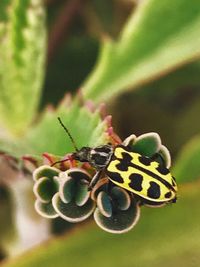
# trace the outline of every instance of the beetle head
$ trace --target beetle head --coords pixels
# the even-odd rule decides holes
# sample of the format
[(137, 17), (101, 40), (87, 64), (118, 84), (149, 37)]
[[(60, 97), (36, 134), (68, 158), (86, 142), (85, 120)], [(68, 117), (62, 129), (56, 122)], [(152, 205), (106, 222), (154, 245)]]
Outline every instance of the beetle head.
[(89, 147), (82, 147), (81, 149), (77, 151), (72, 154), (72, 158), (81, 162), (89, 162), (90, 160), (90, 156), (91, 148)]

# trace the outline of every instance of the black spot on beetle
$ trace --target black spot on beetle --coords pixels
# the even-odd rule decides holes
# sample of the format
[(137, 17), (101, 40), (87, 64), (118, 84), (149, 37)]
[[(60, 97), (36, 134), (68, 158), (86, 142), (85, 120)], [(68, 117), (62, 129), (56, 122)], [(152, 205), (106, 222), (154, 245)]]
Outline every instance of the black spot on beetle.
[(141, 174), (133, 173), (129, 176), (130, 181), (129, 186), (133, 189), (137, 191), (141, 191), (142, 190), (142, 186), (143, 176)]
[(158, 199), (160, 196), (160, 188), (158, 184), (154, 182), (151, 181), (150, 184), (150, 186), (147, 191), (147, 196), (154, 199)]
[(114, 181), (119, 183), (123, 183), (124, 181), (120, 174), (116, 172), (105, 171), (107, 172), (106, 173), (110, 179)]
[(174, 177), (172, 175), (172, 185), (175, 186), (176, 186), (176, 181)]
[(131, 162), (132, 158), (132, 156), (127, 152), (125, 151), (121, 153), (121, 157), (123, 158), (119, 158), (117, 155), (117, 153), (115, 153), (113, 154), (115, 159), (117, 159), (121, 161), (130, 162)]
[(116, 163), (116, 168), (121, 171), (127, 171), (129, 166), (132, 166), (131, 159), (132, 161), (133, 157), (127, 153), (125, 152), (123, 152), (122, 155), (122, 159), (116, 159), (120, 162), (117, 164)]
[(122, 159), (121, 160), (129, 164), (131, 163), (131, 161), (133, 158), (129, 153), (123, 152), (122, 153)]
[(172, 194), (170, 191), (166, 193), (165, 196), (166, 198), (170, 198)]
[(141, 163), (146, 166), (149, 166), (151, 163), (152, 162), (150, 158), (144, 156), (140, 156), (138, 159), (140, 162)]
[(116, 168), (120, 171), (127, 171), (129, 166), (125, 163), (122, 161), (120, 161), (117, 165), (116, 163)]
[(164, 166), (162, 165), (164, 164), (159, 164), (157, 168), (156, 168), (159, 173), (165, 175), (169, 174), (169, 170)]

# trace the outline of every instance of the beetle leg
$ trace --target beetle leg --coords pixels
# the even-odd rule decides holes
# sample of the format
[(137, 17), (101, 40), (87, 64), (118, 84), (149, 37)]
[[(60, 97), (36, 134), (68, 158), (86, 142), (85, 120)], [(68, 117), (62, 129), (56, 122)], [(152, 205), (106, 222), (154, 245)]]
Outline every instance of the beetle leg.
[(99, 172), (98, 170), (92, 179), (88, 187), (88, 191), (91, 191), (92, 189), (98, 181), (100, 178), (102, 174), (102, 170), (99, 170)]

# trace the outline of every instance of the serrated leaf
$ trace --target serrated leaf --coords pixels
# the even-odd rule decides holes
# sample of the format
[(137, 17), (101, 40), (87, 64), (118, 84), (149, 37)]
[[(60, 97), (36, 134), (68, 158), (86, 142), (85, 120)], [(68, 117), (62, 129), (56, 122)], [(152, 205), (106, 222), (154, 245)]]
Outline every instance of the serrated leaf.
[(1, 22), (0, 30), (4, 29), (0, 44), (0, 111), (1, 127), (5, 127), (14, 134), (19, 135), (23, 133), (31, 122), (33, 120), (39, 100), (40, 92), (44, 74), (45, 42), (46, 42), (45, 21), (45, 14), (43, 5), (43, 1), (37, 0), (25, 0), (27, 1), (12, 0), (2, 16), (3, 17), (7, 16), (7, 20), (5, 22)]
[(177, 0), (172, 2), (168, 0), (159, 1), (159, 0), (142, 1), (142, 2), (126, 24), (118, 41), (105, 40), (102, 46), (101, 52), (96, 67), (93, 72), (86, 81), (83, 87), (83, 92), (86, 98), (90, 98), (96, 101), (107, 100), (115, 95), (119, 94), (122, 90), (130, 88), (134, 89), (140, 85), (169, 72), (179, 66), (191, 61), (200, 56), (200, 37), (199, 33), (200, 21), (200, 6), (198, 0), (193, 0), (190, 3), (186, 0)]
[[(73, 137), (75, 141), (78, 148), (80, 148), (83, 146), (94, 146), (98, 139), (93, 140), (93, 134), (101, 124), (101, 127), (98, 138), (99, 138), (101, 143), (104, 143), (106, 139), (105, 131), (106, 127), (106, 122), (101, 123), (102, 121), (98, 111), (94, 112), (89, 111), (86, 107), (81, 107), (78, 103), (74, 102), (68, 106), (62, 105), (55, 111), (56, 112), (48, 110), (44, 113), (39, 123), (27, 133), (27, 141), (35, 151), (35, 152), (40, 154), (46, 151), (58, 155), (64, 155), (71, 152), (76, 151), (68, 136), (57, 120), (58, 115), (62, 120), (63, 122), (69, 130)], [(47, 142), (49, 138), (50, 142)]]
[(200, 178), (200, 136), (196, 136), (187, 143), (183, 148), (179, 154), (174, 166), (173, 173), (176, 178), (178, 182), (190, 182), (192, 181)]
[(43, 113), (37, 123), (31, 128), (29, 130), (23, 138), (12, 139), (12, 137), (8, 138), (6, 134), (2, 135), (0, 142), (0, 151), (4, 151), (14, 156), (19, 157), (25, 154), (37, 155), (41, 155), (46, 152), (61, 156), (65, 155), (68, 153), (75, 151), (75, 149), (68, 136), (58, 121), (57, 117), (60, 117), (72, 135), (79, 149), (84, 146), (93, 146), (107, 142), (107, 137), (106, 130), (108, 126), (106, 120), (101, 120), (100, 113), (98, 110), (91, 112), (86, 106), (82, 106), (76, 101), (71, 102), (67, 97), (57, 109), (49, 108)]

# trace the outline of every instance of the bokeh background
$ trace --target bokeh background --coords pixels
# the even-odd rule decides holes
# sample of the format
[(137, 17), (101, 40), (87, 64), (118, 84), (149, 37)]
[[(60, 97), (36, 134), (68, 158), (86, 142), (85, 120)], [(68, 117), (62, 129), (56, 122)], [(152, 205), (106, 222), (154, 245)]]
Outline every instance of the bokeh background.
[[(126, 267), (189, 266), (200, 267), (200, 216), (199, 212), (200, 196), (200, 75), (200, 5), (198, 0), (173, 0), (137, 0), (44, 0), (28, 0), (24, 1), (4, 0), (0, 4), (0, 148), (1, 152), (0, 185), (0, 256), (3, 266), (74, 266), (119, 266)], [(149, 132), (157, 132), (171, 153), (172, 161), (172, 171), (178, 182), (179, 190), (177, 203), (158, 209), (144, 207), (138, 224), (128, 234), (116, 235), (107, 233), (97, 227), (92, 219), (76, 225), (68, 223), (61, 219), (48, 220), (41, 217), (34, 210), (34, 197), (32, 191), (32, 177), (19, 170), (24, 167), (20, 157), (26, 154), (34, 155), (34, 159), (40, 157), (44, 151), (62, 155), (63, 151), (59, 149), (48, 151), (49, 142), (47, 133), (52, 133), (51, 142), (56, 143), (54, 139), (58, 138), (63, 149), (63, 135), (54, 131), (55, 126), (43, 123), (38, 128), (37, 124), (47, 106), (56, 113), (51, 122), (58, 116), (56, 108), (69, 92), (75, 97), (81, 91), (83, 97), (97, 105), (104, 101), (108, 113), (112, 115), (112, 125), (119, 136), (123, 139), (133, 133), (137, 135)]]

